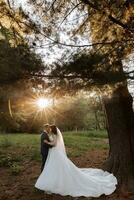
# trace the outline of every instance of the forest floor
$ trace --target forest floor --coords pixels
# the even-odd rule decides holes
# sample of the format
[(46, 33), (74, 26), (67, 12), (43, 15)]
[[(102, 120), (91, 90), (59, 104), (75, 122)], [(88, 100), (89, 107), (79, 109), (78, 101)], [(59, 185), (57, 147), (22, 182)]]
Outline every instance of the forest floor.
[[(123, 191), (122, 192), (117, 190), (111, 195), (107, 196), (103, 195), (98, 198), (83, 198), (85, 197), (74, 198), (69, 196), (63, 197), (59, 195), (52, 194), (52, 195), (45, 194), (45, 193), (36, 189), (34, 185), (40, 172), (40, 166), (41, 164), (39, 152), (39, 135), (18, 134), (17, 135), (0, 135), (0, 200), (71, 200), (75, 199), (80, 200), (84, 200), (88, 199), (95, 200), (134, 200), (134, 196), (132, 194), (128, 194)], [(90, 137), (87, 133), (86, 135), (74, 134), (65, 134), (64, 137), (68, 155), (71, 160), (79, 167), (87, 167), (100, 168), (108, 155), (108, 141), (105, 134), (99, 135), (93, 135)]]

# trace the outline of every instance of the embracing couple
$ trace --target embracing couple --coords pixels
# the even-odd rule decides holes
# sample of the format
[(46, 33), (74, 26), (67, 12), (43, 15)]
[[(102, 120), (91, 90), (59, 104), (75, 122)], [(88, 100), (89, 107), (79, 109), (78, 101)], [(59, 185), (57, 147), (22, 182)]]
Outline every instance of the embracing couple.
[(35, 185), (35, 187), (41, 190), (51, 193), (59, 194), (64, 196), (69, 195), (73, 197), (78, 197), (82, 196), (89, 197), (98, 197), (102, 195), (102, 194), (109, 195), (115, 191), (117, 183), (117, 179), (114, 175), (100, 169), (92, 168), (78, 168), (67, 156), (64, 143), (63, 137), (61, 132), (58, 127), (54, 125), (50, 125), (46, 124), (44, 127), (44, 131), (41, 135), (41, 150), (42, 160), (41, 173)]

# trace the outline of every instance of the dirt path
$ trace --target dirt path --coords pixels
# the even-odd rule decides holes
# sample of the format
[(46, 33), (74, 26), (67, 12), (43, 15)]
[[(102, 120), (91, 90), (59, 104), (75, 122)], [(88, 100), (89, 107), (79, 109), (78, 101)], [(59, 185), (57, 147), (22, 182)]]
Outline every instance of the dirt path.
[[(98, 200), (134, 200), (134, 197), (131, 195), (124, 194), (117, 191), (113, 194), (109, 196), (102, 196), (99, 198), (86, 198), (82, 197), (78, 198), (74, 198), (67, 196), (68, 197), (63, 197), (59, 195), (47, 195), (43, 192), (36, 189), (34, 187), (35, 182), (39, 174), (40, 170), (40, 163), (36, 161), (30, 161), (32, 162), (25, 161), (27, 162), (22, 163), (22, 166), (23, 170), (20, 175), (16, 176), (11, 175), (9, 169), (4, 168), (0, 168), (0, 200), (70, 200), (74, 199), (83, 200), (87, 199)], [(102, 163), (103, 163), (107, 156), (107, 150), (100, 150), (98, 151), (94, 150), (89, 152), (80, 157), (72, 157), (71, 159), (77, 166), (82, 167), (92, 167), (101, 168)]]

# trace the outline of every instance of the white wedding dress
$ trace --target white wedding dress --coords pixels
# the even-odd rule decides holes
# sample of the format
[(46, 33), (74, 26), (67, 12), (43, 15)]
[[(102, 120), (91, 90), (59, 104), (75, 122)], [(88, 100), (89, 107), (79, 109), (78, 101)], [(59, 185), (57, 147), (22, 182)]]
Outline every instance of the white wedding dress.
[(62, 196), (69, 195), (73, 197), (85, 196), (86, 197), (98, 197), (103, 194), (108, 195), (109, 195), (115, 191), (117, 183), (117, 179), (114, 175), (100, 169), (90, 168), (79, 168), (73, 164), (73, 163), (66, 155), (64, 143), (62, 135), (59, 129), (57, 127), (57, 142), (56, 146), (50, 149), (48, 155), (46, 163), (42, 172), (36, 182), (35, 187), (39, 189), (44, 191), (62, 195)]

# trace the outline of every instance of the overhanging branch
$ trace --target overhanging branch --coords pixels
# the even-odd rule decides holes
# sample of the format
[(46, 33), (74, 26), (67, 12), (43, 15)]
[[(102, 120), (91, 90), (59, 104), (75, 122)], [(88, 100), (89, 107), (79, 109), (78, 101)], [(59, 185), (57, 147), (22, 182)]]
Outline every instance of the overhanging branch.
[[(65, 79), (63, 78), (68, 79), (77, 79), (75, 78), (84, 79), (91, 79), (92, 77), (93, 76), (85, 75), (87, 76), (83, 75), (56, 75), (42, 74), (30, 74), (34, 77), (39, 77), (51, 79), (59, 78), (60, 79)], [(134, 77), (130, 76), (126, 73), (124, 71), (124, 76), (122, 77), (124, 81), (124, 79), (125, 77), (129, 79), (134, 79)], [(104, 76), (106, 73), (107, 72), (104, 72)], [(114, 76), (114, 73), (113, 74)], [(116, 77), (116, 74), (115, 75)]]
[[(54, 42), (49, 44), (52, 45), (54, 45), (52, 46), (59, 45), (69, 47), (80, 47), (78, 48), (86, 47), (90, 47), (102, 45), (111, 45), (119, 43), (130, 42), (134, 42), (134, 40), (130, 40), (118, 41), (104, 42), (100, 42), (88, 44), (79, 45), (75, 45), (71, 44), (61, 43), (62, 42), (51, 40)], [(42, 45), (38, 46), (33, 47), (35, 48), (42, 48), (47, 46), (45, 45)], [(48, 47), (50, 45), (48, 44), (47, 44)]]
[[(110, 14), (109, 16), (108, 14), (108, 19), (112, 22), (118, 25), (124, 29), (125, 29), (130, 32), (133, 32), (134, 30), (130, 29), (127, 24), (125, 24), (119, 20), (114, 17)], [(91, 0), (81, 0), (81, 2), (82, 2), (87, 5), (88, 5), (95, 10), (97, 10), (97, 11), (105, 13), (106, 16), (107, 14), (104, 10), (100, 10), (96, 5), (91, 2), (89, 1)]]

